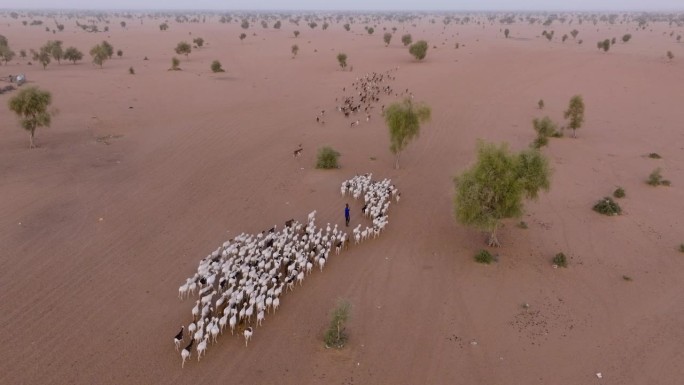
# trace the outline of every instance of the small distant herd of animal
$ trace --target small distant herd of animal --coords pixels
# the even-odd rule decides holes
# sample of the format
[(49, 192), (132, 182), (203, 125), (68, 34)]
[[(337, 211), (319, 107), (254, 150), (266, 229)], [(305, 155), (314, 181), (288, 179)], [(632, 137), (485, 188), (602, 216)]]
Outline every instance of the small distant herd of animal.
[[(173, 340), (177, 351), (187, 336), (191, 340), (181, 349), (182, 367), (191, 356), (194, 347), (199, 361), (211, 342), (213, 345), (228, 325), (232, 333), (244, 336), (246, 347), (257, 326), (261, 326), (266, 314), (278, 310), (281, 295), (294, 289), (296, 283), (301, 284), (316, 264), (322, 272), (333, 248), (336, 254), (349, 247), (350, 240), (347, 233), (328, 223), (324, 230), (315, 226), (315, 210), (308, 215), (306, 225), (290, 218), (279, 231), (276, 226), (255, 235), (243, 233), (227, 241), (220, 247), (200, 261), (197, 272), (179, 287), (178, 295), (181, 300), (193, 295), (198, 297), (192, 310), (192, 321), (186, 328), (184, 324)], [(358, 244), (371, 237), (378, 237), (388, 224), (388, 209), (393, 198), (398, 203), (401, 195), (388, 178), (376, 183), (372, 178), (372, 174), (363, 174), (343, 182), (341, 186), (342, 197), (349, 194), (356, 199), (364, 197), (363, 215), (372, 219), (372, 226), (367, 226), (362, 230), (360, 225), (353, 229), (354, 243)]]

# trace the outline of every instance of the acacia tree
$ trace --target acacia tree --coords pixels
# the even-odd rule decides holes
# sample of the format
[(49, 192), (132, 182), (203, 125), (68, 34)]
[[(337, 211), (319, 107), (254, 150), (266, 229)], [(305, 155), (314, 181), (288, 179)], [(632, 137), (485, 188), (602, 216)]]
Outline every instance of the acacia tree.
[(531, 149), (512, 155), (505, 144), (497, 145), (480, 142), (478, 146), (478, 159), (477, 163), (454, 180), (456, 187), (454, 202), (455, 217), (460, 223), (489, 232), (488, 246), (497, 247), (501, 245), (496, 235), (502, 220), (509, 218), (519, 218), (523, 213), (523, 198), (536, 199), (540, 189), (548, 190), (550, 186), (550, 170), (547, 159), (537, 150)]
[(402, 36), (401, 40), (404, 46), (407, 46), (411, 44), (412, 42), (412, 37), (410, 34), (406, 34)]
[(431, 109), (427, 106), (422, 104), (414, 105), (411, 100), (407, 98), (401, 103), (392, 103), (385, 111), (385, 121), (389, 129), (390, 141), (390, 150), (395, 156), (395, 168), (399, 170), (399, 162), (400, 154), (413, 139), (419, 136), (420, 130), (420, 124), (429, 121), (431, 116)]
[(102, 68), (103, 64), (108, 58), (108, 54), (107, 50), (104, 46), (97, 44), (99, 45), (94, 46), (90, 51), (90, 55), (91, 55), (93, 59), (93, 63), (97, 64), (98, 65)]
[(105, 41), (102, 42), (101, 45), (105, 51), (108, 59), (111, 59), (114, 53), (114, 49), (112, 45), (105, 40)]
[(339, 64), (343, 71), (347, 66), (347, 55), (343, 53), (339, 53), (337, 56), (337, 60)]
[(41, 63), (42, 64), (44, 69), (46, 69), (47, 65), (51, 62), (49, 50), (44, 47), (46, 46), (43, 46), (39, 51), (31, 50), (32, 54), (33, 60)]
[(22, 128), (29, 132), (30, 144), (30, 148), (34, 148), (34, 141), (35, 131), (37, 127), (49, 127), (51, 122), (51, 116), (47, 109), (51, 102), (51, 94), (47, 91), (43, 91), (35, 87), (30, 87), (21, 90), (18, 94), (9, 100), (9, 109), (14, 112), (19, 116)]
[(409, 46), (409, 53), (414, 56), (418, 61), (423, 60), (426, 56), (426, 55), (428, 48), (428, 44), (425, 40), (421, 40)]
[(64, 59), (71, 61), (75, 64), (77, 60), (78, 61), (82, 60), (83, 56), (83, 53), (76, 48), (74, 47), (68, 47), (64, 52)]
[(175, 52), (180, 55), (183, 54), (187, 57), (191, 52), (192, 49), (190, 44), (184, 41), (180, 41), (175, 49)]
[(223, 70), (221, 63), (219, 62), (221, 61), (215, 60), (211, 63), (211, 65), (210, 67), (213, 73), (225, 72), (224, 68)]
[(564, 113), (564, 118), (569, 120), (568, 127), (573, 130), (573, 138), (576, 138), (576, 129), (580, 128), (584, 121), (584, 116), (585, 106), (581, 95), (575, 95), (570, 100), (568, 109)]
[(58, 40), (53, 41), (49, 41), (45, 44), (44, 48), (51, 56), (54, 59), (61, 65), (61, 59), (64, 58), (64, 52), (62, 46), (62, 41)]
[(386, 46), (389, 46), (390, 43), (392, 38), (392, 34), (388, 32), (385, 32), (383, 36), (383, 41), (385, 42)]

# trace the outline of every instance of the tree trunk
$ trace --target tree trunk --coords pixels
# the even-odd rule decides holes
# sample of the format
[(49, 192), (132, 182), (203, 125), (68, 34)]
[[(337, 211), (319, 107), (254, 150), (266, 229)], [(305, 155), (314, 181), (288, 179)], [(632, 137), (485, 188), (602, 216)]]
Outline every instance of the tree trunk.
[(399, 169), (400, 168), (399, 163), (400, 153), (397, 153), (395, 159), (395, 169)]
[(30, 146), (29, 148), (31, 149), (35, 147), (34, 144), (34, 131), (32, 130), (29, 131)]
[(491, 247), (499, 247), (501, 246), (499, 241), (497, 237), (497, 233), (498, 225), (496, 225), (491, 232), (490, 235), (488, 242), (488, 246)]
[(573, 133), (572, 137), (575, 138), (576, 138), (576, 129), (573, 128)]

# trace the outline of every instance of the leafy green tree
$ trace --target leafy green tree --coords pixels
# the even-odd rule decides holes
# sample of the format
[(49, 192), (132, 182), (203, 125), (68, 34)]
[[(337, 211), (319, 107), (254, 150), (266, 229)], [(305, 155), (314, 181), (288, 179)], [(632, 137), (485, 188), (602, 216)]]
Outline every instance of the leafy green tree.
[(51, 122), (51, 115), (47, 110), (52, 101), (51, 94), (47, 91), (43, 91), (35, 87), (29, 87), (23, 89), (15, 96), (9, 100), (9, 109), (18, 115), (22, 128), (29, 132), (30, 144), (30, 148), (34, 148), (34, 138), (36, 128), (41, 127), (49, 127)]
[(626, 43), (631, 39), (632, 35), (630, 34), (626, 34), (622, 36), (622, 40), (625, 44)]
[(347, 67), (347, 55), (343, 53), (339, 53), (337, 56), (337, 59), (338, 63), (343, 70)]
[(385, 32), (383, 36), (383, 40), (387, 47), (390, 43), (392, 38), (392, 34), (388, 32)]
[(76, 48), (72, 46), (73, 47), (68, 47), (64, 52), (64, 59), (70, 61), (74, 64), (78, 61), (82, 60), (83, 56), (83, 53)]
[(412, 42), (412, 37), (410, 34), (406, 34), (402, 36), (401, 40), (404, 46), (407, 46), (411, 44)]
[(105, 40), (105, 41), (102, 42), (101, 45), (105, 51), (108, 59), (111, 59), (114, 53), (114, 49), (112, 45)]
[(32, 50), (32, 60), (39, 62), (42, 64), (44, 69), (46, 69), (47, 65), (51, 62), (49, 50), (45, 49), (45, 46), (38, 51)]
[(180, 65), (180, 61), (178, 58), (174, 57), (172, 57), (172, 66), (170, 70), (172, 70), (176, 71), (180, 70), (179, 63)]
[(429, 121), (431, 117), (431, 110), (428, 106), (421, 104), (414, 105), (411, 99), (406, 98), (402, 103), (392, 103), (385, 111), (385, 121), (389, 129), (390, 143), (390, 150), (395, 156), (395, 168), (399, 170), (399, 162), (400, 154), (413, 139), (419, 136), (420, 130), (420, 124)]
[(191, 45), (185, 41), (180, 41), (175, 49), (175, 52), (180, 55), (182, 54), (186, 56), (187, 58), (191, 51)]
[(427, 51), (429, 46), (427, 42), (423, 40), (421, 40), (409, 46), (409, 53), (414, 56), (417, 60), (423, 60), (426, 56)]
[(564, 118), (569, 120), (568, 127), (573, 130), (573, 137), (576, 138), (576, 129), (580, 128), (584, 122), (584, 118), (585, 106), (581, 95), (575, 95), (570, 100), (568, 109), (564, 113)]
[(291, 51), (293, 55), (293, 58), (296, 57), (297, 54), (299, 50), (299, 48), (297, 44), (294, 44), (293, 46), (292, 44)]
[(204, 39), (200, 37), (193, 39), (193, 43), (198, 47), (200, 48), (203, 47), (204, 41)]
[(504, 31), (505, 38), (508, 38), (510, 33), (509, 29), (507, 27)]
[(478, 147), (478, 159), (477, 163), (454, 180), (456, 187), (456, 193), (454, 199), (455, 217), (460, 223), (489, 232), (488, 246), (497, 247), (501, 245), (496, 235), (502, 220), (509, 218), (520, 218), (523, 213), (523, 198), (536, 199), (540, 190), (548, 190), (550, 186), (549, 180), (551, 172), (546, 158), (537, 150), (529, 149), (516, 154), (509, 153), (506, 143), (498, 146), (479, 142)]
[(98, 65), (102, 68), (103, 64), (109, 57), (108, 52), (106, 48), (100, 44), (99, 44), (90, 49), (90, 54), (93, 59), (93, 63), (97, 64)]
[(368, 34), (371, 35), (374, 33), (374, 28), (371, 27), (367, 29)]
[(225, 72), (221, 64), (218, 60), (214, 60), (211, 65), (210, 67), (213, 73)]
[(59, 63), (57, 64), (61, 64), (61, 60), (64, 56), (64, 52), (62, 46), (62, 41), (56, 40), (54, 41), (49, 41), (45, 44), (44, 49), (48, 51), (53, 59), (54, 59)]
[(343, 347), (347, 339), (344, 326), (349, 317), (350, 308), (351, 306), (348, 302), (340, 300), (338, 304), (331, 315), (331, 318), (329, 326), (324, 336), (324, 340), (326, 347), (334, 347), (339, 348)]
[(545, 117), (541, 119), (535, 118), (533, 121), (533, 127), (537, 134), (537, 138), (535, 140), (532, 144), (532, 147), (537, 149), (544, 146), (548, 144), (548, 137), (555, 135), (557, 132), (557, 127), (555, 123), (546, 115)]
[(159, 29), (162, 31), (166, 31), (169, 27), (167, 23), (165, 22), (159, 25)]
[(5, 63), (6, 64), (10, 61), (15, 57), (15, 52), (10, 49), (9, 46), (0, 44), (0, 59), (2, 59)]

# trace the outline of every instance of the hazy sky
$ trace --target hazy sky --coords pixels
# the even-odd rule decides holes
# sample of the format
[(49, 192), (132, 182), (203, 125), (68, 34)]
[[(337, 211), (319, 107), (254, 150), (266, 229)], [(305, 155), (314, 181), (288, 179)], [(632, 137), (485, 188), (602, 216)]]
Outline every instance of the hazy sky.
[(414, 10), (418, 9), (431, 10), (684, 10), (684, 0), (450, 0), (285, 0), (123, 0), (0, 0), (0, 8), (51, 8), (110, 9), (251, 9), (259, 10), (268, 9), (319, 10)]

